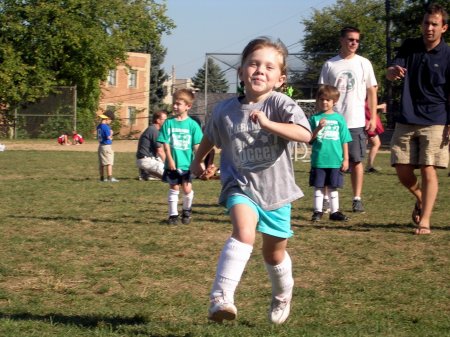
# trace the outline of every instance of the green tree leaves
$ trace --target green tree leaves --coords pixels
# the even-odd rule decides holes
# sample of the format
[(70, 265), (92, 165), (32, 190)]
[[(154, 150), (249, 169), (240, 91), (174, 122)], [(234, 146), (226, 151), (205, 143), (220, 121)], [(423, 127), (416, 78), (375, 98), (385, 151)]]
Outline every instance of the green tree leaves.
[(78, 108), (80, 125), (88, 129), (97, 108), (100, 92), (99, 83), (106, 78), (108, 70), (116, 67), (117, 62), (126, 62), (126, 52), (144, 50), (150, 53), (160, 54), (164, 52), (161, 42), (161, 35), (170, 32), (176, 25), (165, 15), (166, 6), (153, 0), (136, 0), (132, 1), (114, 0), (1, 0), (0, 5), (0, 103), (3, 108), (34, 101), (48, 94), (55, 85), (76, 85), (78, 90)]

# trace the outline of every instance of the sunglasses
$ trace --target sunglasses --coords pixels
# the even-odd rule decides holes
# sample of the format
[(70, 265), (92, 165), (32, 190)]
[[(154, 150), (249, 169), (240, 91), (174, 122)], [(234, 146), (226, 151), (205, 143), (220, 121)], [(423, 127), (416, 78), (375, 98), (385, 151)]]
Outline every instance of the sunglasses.
[(358, 39), (352, 38), (348, 38), (346, 39), (350, 42), (354, 42), (358, 43), (361, 41)]

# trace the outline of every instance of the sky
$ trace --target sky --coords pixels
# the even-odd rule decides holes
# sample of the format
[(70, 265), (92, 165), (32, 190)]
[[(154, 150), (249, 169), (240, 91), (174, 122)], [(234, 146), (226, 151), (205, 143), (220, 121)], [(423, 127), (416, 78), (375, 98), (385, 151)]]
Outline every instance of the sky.
[(294, 53), (301, 51), (301, 46), (298, 42), (302, 37), (303, 28), (300, 20), (311, 18), (314, 9), (319, 9), (336, 4), (336, 0), (167, 0), (167, 16), (173, 20), (177, 26), (170, 35), (163, 36), (162, 43), (167, 49), (165, 60), (162, 66), (168, 75), (172, 76), (172, 67), (175, 67), (175, 78), (180, 79), (191, 78), (203, 67), (206, 53), (241, 53), (246, 44), (252, 39), (262, 35), (278, 38), (287, 46), (289, 51)]

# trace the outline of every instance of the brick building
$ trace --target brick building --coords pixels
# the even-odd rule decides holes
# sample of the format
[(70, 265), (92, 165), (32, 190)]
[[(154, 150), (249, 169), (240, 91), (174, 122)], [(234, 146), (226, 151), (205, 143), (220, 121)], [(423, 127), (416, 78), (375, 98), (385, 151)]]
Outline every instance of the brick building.
[(119, 64), (116, 69), (110, 70), (106, 81), (101, 84), (102, 91), (97, 115), (107, 111), (114, 111), (121, 124), (120, 136), (124, 138), (138, 138), (149, 124), (149, 107), (150, 85), (150, 68), (151, 54), (129, 52), (126, 64)]

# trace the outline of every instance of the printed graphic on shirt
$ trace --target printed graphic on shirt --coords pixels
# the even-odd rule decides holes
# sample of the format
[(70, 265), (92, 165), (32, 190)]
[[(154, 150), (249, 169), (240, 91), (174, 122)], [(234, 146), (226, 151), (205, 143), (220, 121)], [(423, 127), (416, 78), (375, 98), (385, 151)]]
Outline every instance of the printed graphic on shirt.
[(346, 70), (341, 72), (340, 72), (336, 78), (336, 83), (335, 85), (339, 92), (341, 93), (345, 93), (353, 91), (355, 89), (356, 79), (355, 74), (350, 71)]
[(171, 132), (171, 143), (173, 148), (179, 150), (190, 150), (192, 145), (191, 140), (192, 137), (190, 133), (190, 130), (186, 129), (174, 128), (170, 130)]
[(229, 118), (225, 118), (226, 128), (232, 143), (232, 151), (234, 159), (233, 161), (238, 169), (251, 170), (261, 170), (272, 166), (279, 158), (284, 149), (284, 145), (280, 143), (280, 139), (275, 135), (264, 130), (256, 123), (251, 122), (245, 123), (233, 124)]
[(340, 135), (339, 124), (337, 120), (327, 120), (324, 128), (320, 130), (318, 134), (317, 135), (317, 139), (320, 140), (340, 140)]

